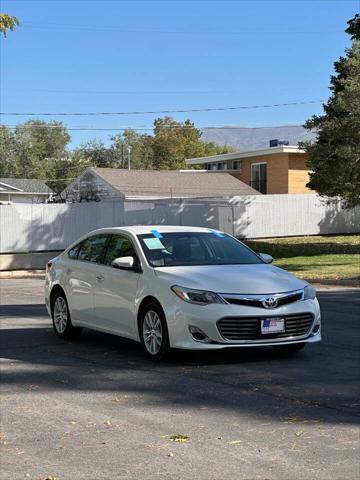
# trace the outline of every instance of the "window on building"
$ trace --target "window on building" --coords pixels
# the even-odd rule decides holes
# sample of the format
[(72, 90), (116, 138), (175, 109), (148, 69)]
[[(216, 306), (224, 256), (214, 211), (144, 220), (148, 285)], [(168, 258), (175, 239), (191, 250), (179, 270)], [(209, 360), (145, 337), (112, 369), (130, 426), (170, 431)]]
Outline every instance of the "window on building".
[(234, 160), (233, 163), (232, 168), (235, 170), (241, 170), (242, 168), (242, 161), (240, 160)]
[(267, 192), (267, 164), (265, 163), (258, 163), (256, 164), (252, 164), (251, 167), (251, 184), (252, 188), (253, 188), (264, 194), (268, 193)]

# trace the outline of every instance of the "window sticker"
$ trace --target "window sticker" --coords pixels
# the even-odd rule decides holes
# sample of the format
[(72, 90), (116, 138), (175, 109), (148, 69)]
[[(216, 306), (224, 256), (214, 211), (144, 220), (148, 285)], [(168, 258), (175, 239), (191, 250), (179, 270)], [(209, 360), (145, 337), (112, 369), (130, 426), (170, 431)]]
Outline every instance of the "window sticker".
[(159, 238), (155, 237), (156, 238), (144, 238), (143, 240), (145, 244), (149, 250), (165, 250), (165, 246), (162, 243)]
[(154, 229), (155, 230), (151, 230), (151, 232), (154, 236), (155, 237), (159, 239), (163, 237), (162, 236), (161, 233)]
[(210, 232), (214, 234), (219, 237), (224, 237), (224, 234), (221, 232), (214, 230), (210, 229)]

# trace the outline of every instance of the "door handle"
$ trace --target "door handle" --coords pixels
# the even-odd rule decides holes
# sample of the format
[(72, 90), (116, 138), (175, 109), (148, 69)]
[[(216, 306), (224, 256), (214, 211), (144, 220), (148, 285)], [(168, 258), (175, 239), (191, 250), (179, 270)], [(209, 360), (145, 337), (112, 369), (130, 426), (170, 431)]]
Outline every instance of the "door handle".
[(102, 282), (104, 280), (104, 276), (102, 275), (97, 275), (96, 278), (99, 282)]

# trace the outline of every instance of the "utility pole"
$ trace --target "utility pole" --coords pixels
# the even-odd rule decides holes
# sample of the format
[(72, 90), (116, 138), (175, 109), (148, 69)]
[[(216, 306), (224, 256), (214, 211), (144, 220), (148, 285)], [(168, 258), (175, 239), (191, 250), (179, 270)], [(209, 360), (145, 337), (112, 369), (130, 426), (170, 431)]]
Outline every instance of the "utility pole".
[(131, 168), (131, 149), (132, 149), (131, 145), (128, 145), (128, 149), (127, 147), (128, 153), (128, 170), (132, 169)]

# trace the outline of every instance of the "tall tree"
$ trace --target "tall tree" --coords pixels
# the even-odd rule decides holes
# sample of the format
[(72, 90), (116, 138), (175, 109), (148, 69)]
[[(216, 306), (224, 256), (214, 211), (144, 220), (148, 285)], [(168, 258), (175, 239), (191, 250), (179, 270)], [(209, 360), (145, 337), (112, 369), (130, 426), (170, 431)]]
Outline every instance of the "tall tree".
[(20, 25), (20, 23), (17, 17), (9, 15), (4, 13), (0, 13), (0, 33), (1, 35), (2, 33), (5, 38), (7, 36), (7, 32), (8, 30), (13, 31), (15, 27)]
[[(121, 134), (115, 135), (111, 137), (112, 143), (112, 147), (116, 153), (115, 154), (121, 168), (128, 168), (129, 155), (131, 159), (131, 169), (148, 169), (152, 167), (153, 160), (152, 141), (152, 137), (146, 134), (142, 135), (138, 134), (135, 130), (127, 129)], [(130, 154), (129, 151), (129, 146), (130, 148)]]
[(352, 39), (352, 47), (346, 50), (346, 55), (334, 64), (336, 74), (332, 76), (330, 89), (332, 93), (324, 109), (325, 113), (321, 116), (314, 116), (304, 124), (306, 129), (317, 130), (317, 141), (312, 144), (308, 143), (302, 144), (309, 154), (310, 180), (307, 186), (316, 191), (321, 195), (333, 198), (340, 197), (347, 208), (360, 204), (360, 16), (356, 15), (349, 22), (346, 31)]
[(54, 177), (54, 169), (53, 165), (55, 161), (68, 158), (68, 154), (66, 148), (70, 140), (70, 136), (65, 126), (60, 122), (47, 122), (40, 120), (31, 120), (17, 126), (15, 132), (15, 137), (17, 146), (18, 166), (18, 175), (25, 177), (45, 179)]
[(94, 140), (90, 140), (79, 147), (74, 151), (73, 156), (74, 158), (78, 158), (86, 161), (93, 166), (104, 167), (118, 167), (118, 160), (116, 157), (116, 153), (113, 148), (106, 147), (106, 146), (102, 141)]
[(153, 167), (157, 169), (181, 169), (186, 168), (185, 158), (188, 158), (212, 155), (234, 151), (231, 147), (222, 147), (218, 146), (212, 142), (205, 142), (201, 141), (202, 130), (196, 128), (193, 123), (188, 120), (184, 122), (177, 122), (170, 117), (155, 119), (154, 126), (154, 134), (152, 143), (153, 153)]
[(16, 139), (14, 134), (9, 128), (4, 125), (0, 125), (0, 177), (13, 177), (17, 176), (18, 172), (18, 156)]

